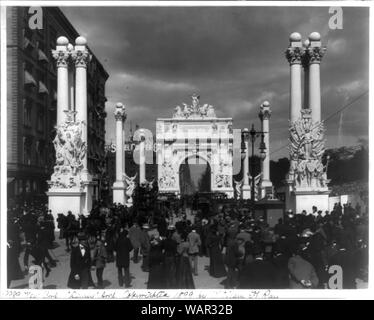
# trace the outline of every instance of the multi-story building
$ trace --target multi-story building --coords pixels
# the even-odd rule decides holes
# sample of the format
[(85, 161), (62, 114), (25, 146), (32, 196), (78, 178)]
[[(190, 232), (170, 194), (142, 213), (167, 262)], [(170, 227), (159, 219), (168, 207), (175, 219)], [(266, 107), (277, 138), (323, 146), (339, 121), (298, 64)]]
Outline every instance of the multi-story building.
[[(30, 15), (28, 7), (7, 7), (7, 148), (8, 198), (20, 202), (39, 199), (46, 200), (47, 182), (50, 178), (55, 160), (55, 153), (52, 141), (55, 135), (57, 92), (57, 86), (56, 63), (52, 57), (51, 50), (56, 48), (56, 39), (60, 36), (66, 36), (73, 45), (78, 33), (59, 8), (51, 7), (42, 8), (42, 29), (30, 29), (29, 24)], [(99, 182), (102, 172), (101, 168), (105, 160), (105, 120), (106, 116), (105, 107), (105, 84), (108, 78), (108, 74), (91, 50), (92, 59), (88, 67), (87, 73), (88, 135), (88, 168), (94, 179)], [(100, 182), (94, 192), (99, 195)]]

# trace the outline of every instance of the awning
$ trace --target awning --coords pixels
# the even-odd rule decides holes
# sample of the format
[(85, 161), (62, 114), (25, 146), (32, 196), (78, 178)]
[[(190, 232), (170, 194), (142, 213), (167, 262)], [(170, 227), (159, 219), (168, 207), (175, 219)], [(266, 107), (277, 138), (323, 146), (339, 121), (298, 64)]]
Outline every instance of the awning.
[(29, 46), (34, 47), (34, 46), (31, 42), (27, 37), (24, 37), (24, 48), (27, 48)]
[(25, 84), (32, 84), (36, 86), (37, 84), (35, 80), (31, 74), (27, 71), (25, 70), (24, 74), (25, 80)]
[(40, 61), (44, 61), (49, 62), (49, 61), (47, 57), (41, 49), (39, 49), (38, 52), (38, 60)]
[(44, 82), (39, 81), (39, 93), (45, 93), (49, 94), (49, 92), (47, 88), (43, 83)]

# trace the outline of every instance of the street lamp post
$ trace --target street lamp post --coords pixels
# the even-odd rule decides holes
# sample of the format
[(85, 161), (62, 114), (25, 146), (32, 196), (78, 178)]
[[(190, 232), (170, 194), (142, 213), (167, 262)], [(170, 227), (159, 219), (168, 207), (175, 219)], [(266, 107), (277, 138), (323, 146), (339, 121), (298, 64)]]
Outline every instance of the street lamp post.
[(266, 146), (264, 140), (264, 136), (265, 132), (255, 130), (254, 125), (255, 124), (252, 124), (252, 128), (249, 132), (250, 139), (252, 148), (251, 159), (250, 173), (252, 178), (251, 183), (251, 209), (253, 216), (254, 214), (255, 202), (255, 173), (254, 152), (254, 145), (257, 137), (261, 137), (261, 140), (259, 148), (260, 150), (260, 159), (263, 160), (266, 156), (265, 149), (266, 151)]

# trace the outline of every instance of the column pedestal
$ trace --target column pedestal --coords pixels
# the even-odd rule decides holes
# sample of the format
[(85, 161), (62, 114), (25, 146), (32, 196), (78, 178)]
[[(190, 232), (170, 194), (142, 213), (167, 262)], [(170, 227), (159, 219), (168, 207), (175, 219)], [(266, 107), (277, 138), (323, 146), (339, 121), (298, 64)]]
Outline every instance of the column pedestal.
[[(218, 191), (227, 195), (228, 198), (230, 199), (234, 198), (234, 192), (233, 188), (220, 188), (217, 190), (215, 191)], [(214, 191), (213, 189), (212, 191)]]
[(245, 201), (246, 200), (251, 198), (251, 187), (248, 185), (243, 185), (242, 190), (242, 197)]
[(124, 181), (117, 181), (115, 182), (114, 182), (112, 187), (113, 193), (113, 203), (116, 203), (125, 204), (126, 200), (125, 195), (126, 187)]
[[(56, 222), (59, 213), (66, 215), (68, 211), (71, 211), (77, 218), (78, 214), (79, 214), (84, 212), (85, 204), (86, 192), (79, 188), (64, 189), (62, 188), (51, 188), (46, 194), (48, 197), (48, 207), (52, 212), (52, 214)], [(57, 223), (56, 228), (57, 230)]]
[(292, 210), (294, 214), (301, 214), (304, 209), (308, 213), (312, 212), (312, 207), (316, 206), (318, 210), (324, 211), (329, 210), (329, 197), (330, 191), (328, 187), (311, 189), (310, 187), (293, 187), (293, 181), (287, 179), (286, 184), (287, 187), (285, 200), (286, 204), (286, 210)]
[(316, 206), (318, 210), (322, 210), (324, 212), (329, 209), (329, 195), (330, 191), (293, 191), (292, 195), (294, 199), (294, 213), (299, 214), (304, 210), (308, 213), (312, 213), (312, 206)]
[(273, 186), (271, 181), (269, 180), (262, 180), (260, 184), (260, 199), (262, 199), (266, 197), (266, 188), (272, 188)]

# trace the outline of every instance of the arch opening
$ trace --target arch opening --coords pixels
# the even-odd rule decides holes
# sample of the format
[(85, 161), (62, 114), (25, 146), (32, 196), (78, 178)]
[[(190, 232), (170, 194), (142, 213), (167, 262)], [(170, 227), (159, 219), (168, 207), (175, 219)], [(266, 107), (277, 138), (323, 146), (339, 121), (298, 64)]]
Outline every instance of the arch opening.
[(192, 195), (198, 192), (211, 192), (211, 168), (209, 163), (203, 158), (197, 155), (196, 155), (185, 158), (180, 165), (179, 171), (179, 175), (180, 191), (181, 195)]

